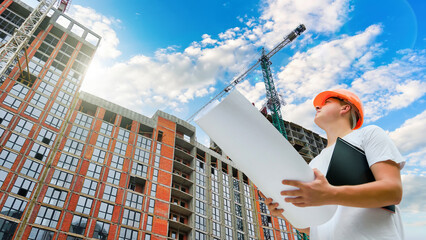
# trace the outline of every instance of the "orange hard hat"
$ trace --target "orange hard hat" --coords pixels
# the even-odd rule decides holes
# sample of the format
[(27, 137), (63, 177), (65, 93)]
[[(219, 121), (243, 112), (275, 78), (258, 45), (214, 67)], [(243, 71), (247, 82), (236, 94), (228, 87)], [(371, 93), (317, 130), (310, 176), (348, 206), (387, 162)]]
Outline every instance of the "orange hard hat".
[(322, 107), (327, 99), (333, 97), (335, 97), (344, 100), (350, 103), (356, 108), (355, 110), (358, 115), (358, 119), (355, 125), (354, 130), (359, 128), (362, 126), (363, 122), (363, 106), (361, 101), (359, 97), (353, 93), (345, 89), (337, 89), (335, 90), (331, 90), (322, 92), (318, 94), (315, 98), (312, 104), (316, 107), (320, 106)]

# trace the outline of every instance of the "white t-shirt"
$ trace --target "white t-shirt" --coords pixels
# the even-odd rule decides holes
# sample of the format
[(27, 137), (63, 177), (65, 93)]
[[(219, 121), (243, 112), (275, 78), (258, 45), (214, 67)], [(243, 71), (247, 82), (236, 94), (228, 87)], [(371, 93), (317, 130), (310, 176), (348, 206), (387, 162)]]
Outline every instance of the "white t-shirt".
[[(329, 221), (321, 225), (310, 228), (310, 240), (368, 240), (395, 240), (404, 239), (404, 235), (400, 213), (398, 206), (396, 206), (396, 212), (392, 213), (381, 208), (358, 208), (354, 207), (338, 206), (336, 213)], [(392, 160), (399, 164), (401, 169), (405, 163), (401, 155), (392, 141), (388, 136), (384, 130), (376, 126), (371, 125), (355, 131), (343, 137), (343, 139), (356, 146), (364, 150), (370, 167), (377, 162), (383, 161)], [(330, 162), (332, 153), (334, 149), (334, 145), (327, 148), (323, 149), (321, 153), (310, 162), (310, 167), (319, 169), (325, 176)]]

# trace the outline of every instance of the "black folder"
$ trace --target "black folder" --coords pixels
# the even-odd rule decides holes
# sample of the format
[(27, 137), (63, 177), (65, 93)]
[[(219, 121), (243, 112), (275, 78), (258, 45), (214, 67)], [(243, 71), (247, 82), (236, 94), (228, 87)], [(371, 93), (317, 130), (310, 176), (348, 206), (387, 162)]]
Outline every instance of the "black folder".
[[(330, 184), (335, 186), (350, 185), (357, 185), (369, 182), (375, 181), (374, 176), (368, 164), (367, 159), (363, 150), (349, 143), (341, 138), (338, 138), (335, 146), (329, 166), (326, 176), (327, 179)], [(383, 207), (383, 208), (390, 211), (394, 213), (395, 211), (395, 205)]]

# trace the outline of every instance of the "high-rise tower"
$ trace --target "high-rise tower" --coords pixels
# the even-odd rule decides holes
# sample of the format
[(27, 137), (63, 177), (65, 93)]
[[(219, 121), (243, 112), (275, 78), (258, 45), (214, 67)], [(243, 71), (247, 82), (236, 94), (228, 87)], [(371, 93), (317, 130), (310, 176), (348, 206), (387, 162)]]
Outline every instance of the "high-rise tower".
[[(64, 215), (62, 210), (66, 206), (60, 203), (64, 200), (64, 192), (59, 188), (47, 186), (47, 181), (52, 171), (53, 158), (63, 136), (64, 130), (77, 96), (83, 77), (100, 41), (100, 37), (96, 34), (67, 16), (53, 8), (49, 14), (35, 32), (25, 49), (25, 54), (18, 59), (16, 64), (9, 67), (4, 75), (0, 77), (0, 182), (1, 186), (0, 199), (0, 239), (42, 239), (50, 239), (51, 233), (43, 228), (43, 226), (55, 229), (60, 229)], [(2, 45), (10, 39), (14, 31), (24, 22), (26, 17), (32, 12), (32, 8), (19, 1), (5, 0), (0, 2), (0, 41)], [(57, 185), (67, 188), (66, 180), (58, 177)], [(56, 201), (56, 208), (48, 206)]]

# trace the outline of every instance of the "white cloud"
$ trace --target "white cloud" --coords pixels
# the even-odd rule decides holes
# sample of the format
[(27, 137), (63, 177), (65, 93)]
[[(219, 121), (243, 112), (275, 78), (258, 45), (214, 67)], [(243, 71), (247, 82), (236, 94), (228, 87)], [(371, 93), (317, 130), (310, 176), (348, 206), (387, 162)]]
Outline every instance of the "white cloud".
[(263, 30), (262, 32), (269, 31), (261, 37), (260, 45), (269, 47), (270, 48), (282, 40), (283, 36), (300, 24), (303, 23), (309, 31), (320, 33), (331, 33), (339, 29), (347, 20), (350, 9), (348, 0), (317, 0), (313, 1), (309, 0), (268, 0), (263, 13), (261, 17), (266, 23), (260, 26)]
[(403, 187), (403, 198), (401, 202), (401, 210), (408, 212), (417, 213), (421, 212), (426, 215), (426, 202), (423, 200), (426, 199), (426, 176), (406, 175), (402, 175)]
[[(424, 148), (423, 154), (425, 154), (426, 148), (426, 138), (423, 136), (426, 131), (426, 110), (414, 117), (405, 121), (400, 127), (389, 133), (389, 135), (398, 147), (400, 151), (404, 154), (409, 153), (415, 150), (418, 150), (419, 146)], [(423, 163), (426, 167), (426, 160), (420, 160), (421, 156), (421, 153), (414, 153), (409, 156), (414, 159), (418, 159)]]
[(297, 53), (291, 58), (291, 62), (278, 73), (277, 86), (284, 91), (285, 96), (290, 96), (291, 101), (303, 100), (306, 98), (311, 98), (321, 91), (339, 86), (339, 80), (345, 77), (354, 65), (359, 64), (358, 60), (363, 58), (366, 54), (370, 54), (376, 50), (369, 47), (375, 37), (381, 33), (381, 27), (377, 25), (372, 25), (363, 32), (353, 36), (344, 36), (338, 39), (322, 43), (310, 49), (306, 52), (301, 53)]
[(391, 111), (406, 107), (423, 96), (426, 92), (425, 72), (426, 60), (425, 54), (426, 50), (416, 51), (406, 50), (400, 52), (400, 58), (395, 59), (392, 63), (378, 67), (372, 70), (366, 71), (360, 78), (356, 79), (352, 82), (352, 90), (358, 93), (363, 100), (366, 119), (366, 123), (374, 121), (386, 115)]

